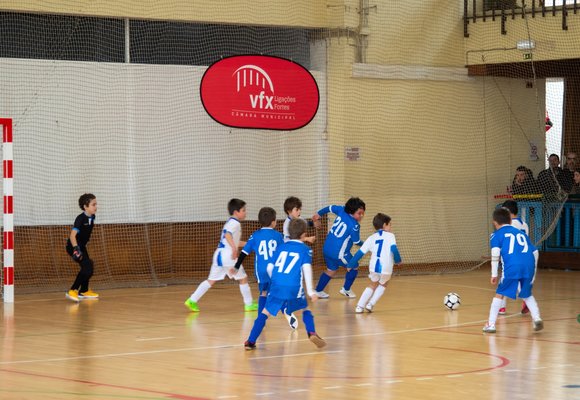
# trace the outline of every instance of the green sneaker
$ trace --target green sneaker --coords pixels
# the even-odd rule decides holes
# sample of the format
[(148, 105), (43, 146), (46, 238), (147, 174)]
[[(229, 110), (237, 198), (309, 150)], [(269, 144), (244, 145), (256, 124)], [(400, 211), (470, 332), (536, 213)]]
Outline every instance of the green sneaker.
[(245, 305), (244, 308), (246, 312), (251, 311), (257, 311), (259, 307), (258, 306), (257, 302), (254, 301), (253, 303), (249, 305)]
[(194, 312), (198, 312), (200, 311), (197, 303), (192, 300), (189, 298), (185, 301), (184, 305), (191, 311)]

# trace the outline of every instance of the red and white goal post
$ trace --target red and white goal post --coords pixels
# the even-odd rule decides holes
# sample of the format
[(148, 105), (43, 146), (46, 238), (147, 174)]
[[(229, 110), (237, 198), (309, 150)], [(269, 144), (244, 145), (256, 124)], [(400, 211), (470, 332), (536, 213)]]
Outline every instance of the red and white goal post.
[(0, 118), (0, 125), (2, 125), (3, 139), (2, 147), (3, 161), (3, 249), (2, 296), (5, 303), (14, 303), (14, 229), (13, 206), (13, 142), (12, 144), (13, 132), (12, 119), (4, 118)]

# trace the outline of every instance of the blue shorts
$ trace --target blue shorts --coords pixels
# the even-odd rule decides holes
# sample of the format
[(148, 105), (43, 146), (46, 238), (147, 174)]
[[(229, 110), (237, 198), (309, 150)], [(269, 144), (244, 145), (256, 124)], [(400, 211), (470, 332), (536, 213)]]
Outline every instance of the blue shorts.
[[(533, 284), (532, 283), (532, 278), (508, 279), (502, 278), (499, 283), (497, 288), (496, 293), (510, 298), (515, 300), (518, 296), (523, 299), (531, 296)], [(517, 293), (519, 288), (519, 294)]]
[(302, 297), (290, 300), (277, 298), (270, 295), (267, 298), (266, 303), (264, 308), (273, 316), (276, 316), (278, 312), (285, 308), (287, 309), (287, 313), (289, 314), (297, 310), (306, 309), (308, 305), (305, 297), (303, 295)]
[(352, 257), (352, 254), (348, 253), (347, 253), (344, 258), (345, 261), (337, 259), (333, 257), (329, 257), (325, 255), (324, 256), (325, 263), (328, 269), (332, 271), (336, 271), (340, 267), (346, 267), (346, 266)]
[(261, 271), (255, 270), (255, 275), (258, 282), (258, 285), (260, 293), (264, 291), (269, 292), (271, 284), (271, 279), (267, 272), (268, 271)]

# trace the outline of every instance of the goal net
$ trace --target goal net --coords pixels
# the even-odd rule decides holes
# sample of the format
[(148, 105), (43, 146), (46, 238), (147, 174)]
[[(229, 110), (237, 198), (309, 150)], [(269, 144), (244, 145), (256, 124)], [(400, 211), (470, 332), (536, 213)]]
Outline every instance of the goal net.
[[(276, 209), (280, 223), (286, 217), (282, 205), (286, 196), (298, 196), (303, 202), (302, 215), (308, 218), (327, 204), (343, 204), (351, 195), (363, 198), (368, 208), (360, 229), (363, 240), (373, 232), (372, 217), (380, 211), (390, 215), (404, 264), (396, 273), (407, 274), (464, 272), (480, 266), (488, 252), (491, 211), (508, 196), (516, 197), (532, 230), (531, 237), (540, 247), (554, 232), (569, 194), (559, 185), (554, 192), (538, 180), (530, 194), (518, 198), (510, 187), (520, 164), (530, 169), (535, 180), (545, 165), (551, 134), (564, 126), (563, 116), (549, 115), (553, 128), (546, 132), (546, 80), (574, 74), (573, 64), (540, 62), (541, 48), (528, 49), (529, 60), (516, 50), (485, 50), (502, 46), (499, 21), (468, 23), (470, 38), (464, 37), (464, 7), (442, 7), (437, 1), (418, 4), (358, 1), (334, 2), (270, 2), (264, 8), (234, 0), (230, 6), (206, 1), (200, 18), (180, 0), (170, 0), (135, 11), (123, 1), (108, 9), (92, 8), (84, 1), (74, 10), (48, 2), (20, 1), (0, 13), (0, 117), (13, 119), (15, 267), (16, 293), (63, 290), (69, 287), (78, 269), (63, 249), (75, 218), (81, 212), (76, 201), (87, 191), (97, 196), (96, 225), (88, 247), (96, 269), (90, 284), (96, 288), (195, 283), (205, 279), (224, 223), (230, 197), (247, 201), (248, 216), (243, 225), (243, 240), (258, 227), (257, 213), (265, 205)], [(296, 130), (249, 128), (221, 124), (204, 106), (199, 89), (209, 66), (228, 57), (244, 55), (274, 56), (305, 68), (314, 79), (320, 96), (316, 115), (304, 126)], [(541, 26), (509, 20), (509, 37), (544, 41), (545, 29)], [(314, 250), (315, 279), (323, 267), (322, 246), (331, 218), (317, 234)], [(556, 151), (560, 157), (579, 143), (567, 142)], [(548, 15), (541, 22), (553, 25), (557, 17)], [(561, 59), (578, 57), (572, 50)], [(580, 20), (570, 18), (569, 22), (580, 28)], [(555, 135), (554, 144), (563, 142)]]

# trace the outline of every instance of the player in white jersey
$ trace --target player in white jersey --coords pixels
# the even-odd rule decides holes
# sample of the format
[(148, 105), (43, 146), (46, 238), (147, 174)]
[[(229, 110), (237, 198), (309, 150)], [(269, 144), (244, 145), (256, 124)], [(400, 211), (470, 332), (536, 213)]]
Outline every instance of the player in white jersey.
[(370, 313), (378, 301), (384, 293), (387, 285), (392, 276), (393, 270), (393, 266), (401, 264), (401, 258), (396, 243), (395, 235), (391, 231), (391, 218), (387, 215), (379, 212), (373, 219), (373, 226), (377, 231), (367, 239), (361, 247), (349, 262), (346, 268), (354, 268), (358, 266), (358, 261), (370, 250), (372, 254), (369, 263), (369, 275), (370, 283), (361, 296), (355, 310), (356, 313), (362, 313), (365, 309)]
[(208, 278), (200, 284), (192, 295), (184, 303), (187, 308), (194, 312), (199, 312), (199, 308), (197, 303), (206, 292), (218, 281), (223, 280), (227, 276), (238, 281), (245, 306), (245, 311), (256, 311), (259, 307), (253, 300), (247, 276), (242, 265), (237, 272), (234, 268), (238, 254), (238, 248), (246, 243), (241, 241), (241, 223), (246, 217), (246, 203), (242, 200), (233, 198), (229, 201), (228, 205), (229, 219), (224, 225), (218, 246), (213, 256), (212, 264)]
[[(289, 225), (291, 220), (297, 218), (301, 218), (301, 214), (302, 204), (301, 200), (297, 197), (291, 196), (286, 199), (283, 206), (287, 217), (284, 222), (283, 227), (283, 232), (284, 242), (290, 241), (289, 230)], [(304, 242), (312, 244), (315, 242), (316, 236), (305, 236)], [(308, 226), (313, 226), (313, 222), (308, 222)]]
[[(510, 213), (511, 221), (511, 226), (512, 226), (522, 231), (529, 236), (529, 229), (528, 224), (518, 217), (519, 208), (516, 201), (512, 200), (506, 200), (502, 205), (502, 207), (507, 209)], [(499, 312), (500, 315), (506, 315), (507, 297), (504, 297)], [(529, 312), (525, 302), (522, 302), (522, 306), (521, 313), (525, 314)]]

